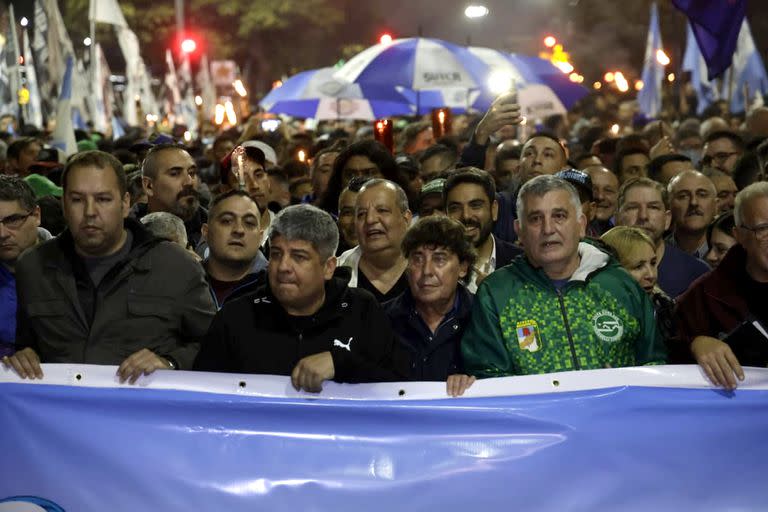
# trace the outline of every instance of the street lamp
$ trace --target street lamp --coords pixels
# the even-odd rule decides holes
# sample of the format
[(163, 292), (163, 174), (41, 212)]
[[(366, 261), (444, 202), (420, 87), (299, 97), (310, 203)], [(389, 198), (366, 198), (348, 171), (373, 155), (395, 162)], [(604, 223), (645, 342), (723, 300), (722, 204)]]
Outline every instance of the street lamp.
[(86, 37), (83, 41), (84, 46), (89, 47), (90, 47), (92, 43), (92, 39), (90, 37)]
[[(464, 12), (465, 16), (471, 20), (480, 19), (485, 17), (489, 14), (489, 10), (486, 6), (482, 5), (470, 5), (466, 7)], [(467, 34), (467, 39), (466, 44), (468, 47), (471, 46), (471, 27)]]
[(27, 17), (22, 17), (20, 21), (20, 25), (23, 27), (27, 27), (29, 22)]
[(486, 6), (482, 5), (470, 5), (466, 7), (465, 12), (465, 17), (472, 19), (485, 17), (489, 14), (489, 10)]

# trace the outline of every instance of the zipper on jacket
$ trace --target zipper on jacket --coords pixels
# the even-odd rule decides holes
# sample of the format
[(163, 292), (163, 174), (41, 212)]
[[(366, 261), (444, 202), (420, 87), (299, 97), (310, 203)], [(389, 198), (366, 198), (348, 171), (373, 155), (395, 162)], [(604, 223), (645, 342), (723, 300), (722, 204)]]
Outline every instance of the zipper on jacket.
[(574, 365), (574, 370), (580, 370), (580, 365), (578, 361), (572, 334), (566, 311), (564, 302), (564, 298), (559, 288), (556, 292), (558, 297), (565, 326), (567, 334), (572, 357), (572, 361)]

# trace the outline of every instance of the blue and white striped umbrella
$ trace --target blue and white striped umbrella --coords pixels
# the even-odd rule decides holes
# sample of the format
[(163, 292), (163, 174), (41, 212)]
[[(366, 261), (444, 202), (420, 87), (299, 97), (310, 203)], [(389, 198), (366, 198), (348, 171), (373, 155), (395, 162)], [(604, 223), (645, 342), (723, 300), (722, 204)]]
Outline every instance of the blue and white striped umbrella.
[(383, 86), (393, 86), (423, 114), (434, 108), (449, 107), (458, 113), (469, 109), (486, 110), (498, 94), (490, 89), (489, 82), (495, 74), (505, 74), (517, 84), (519, 101), (527, 118), (540, 119), (556, 113), (563, 113), (588, 93), (587, 89), (571, 82), (560, 70), (544, 59), (506, 53), (486, 48), (464, 48), (438, 39), (410, 38), (372, 46), (354, 57), (333, 75), (338, 79), (359, 84)]
[(423, 38), (406, 38), (372, 46), (352, 58), (335, 73), (335, 77), (346, 82), (362, 84), (390, 85), (413, 91), (441, 91), (476, 90), (482, 88), (487, 74), (487, 65), (465, 48), (442, 40)]
[(347, 119), (370, 120), (395, 116), (412, 115), (415, 110), (407, 99), (400, 94), (393, 86), (370, 84), (351, 84), (334, 78), (335, 68), (322, 68), (296, 74), (285, 81), (281, 86), (274, 89), (261, 100), (260, 105), (269, 112), (303, 118), (326, 119)]
[[(570, 81), (569, 77), (547, 60), (541, 58), (514, 54), (508, 54), (488, 48), (469, 48), (470, 52), (475, 55), (489, 66), (489, 80), (493, 74), (505, 75), (514, 82), (518, 91), (518, 100), (526, 117), (533, 119), (543, 119), (552, 114), (563, 114), (579, 100), (586, 96), (589, 92), (585, 87)], [(479, 110), (486, 110), (498, 94), (486, 86), (471, 106)]]

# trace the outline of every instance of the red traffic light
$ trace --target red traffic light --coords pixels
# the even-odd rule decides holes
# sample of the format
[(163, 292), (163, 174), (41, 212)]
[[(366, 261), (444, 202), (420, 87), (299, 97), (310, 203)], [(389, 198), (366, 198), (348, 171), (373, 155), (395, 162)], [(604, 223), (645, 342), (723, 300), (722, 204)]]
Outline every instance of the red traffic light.
[(380, 44), (388, 44), (392, 43), (393, 39), (392, 35), (388, 33), (385, 33), (380, 36), (379, 40)]
[(185, 38), (181, 43), (181, 48), (182, 52), (186, 54), (190, 54), (195, 52), (197, 48), (197, 44), (195, 40), (190, 38)]

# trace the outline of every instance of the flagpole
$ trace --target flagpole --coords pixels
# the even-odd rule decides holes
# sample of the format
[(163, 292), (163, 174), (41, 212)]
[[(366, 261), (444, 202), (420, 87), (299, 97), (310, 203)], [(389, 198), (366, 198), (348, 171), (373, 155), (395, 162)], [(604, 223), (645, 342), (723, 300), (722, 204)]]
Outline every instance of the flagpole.
[(24, 122), (23, 109), (19, 99), (19, 92), (21, 88), (21, 73), (19, 61), (19, 56), (21, 55), (16, 28), (16, 19), (12, 2), (9, 6), (9, 29), (11, 41), (8, 43), (9, 51), (13, 52), (13, 66), (9, 70), (9, 85), (11, 89), (11, 103), (15, 112), (19, 128), (24, 128)]
[(732, 114), (732, 103), (734, 91), (735, 74), (734, 72), (733, 59), (731, 65), (729, 69), (728, 94), (728, 112)]

